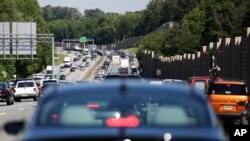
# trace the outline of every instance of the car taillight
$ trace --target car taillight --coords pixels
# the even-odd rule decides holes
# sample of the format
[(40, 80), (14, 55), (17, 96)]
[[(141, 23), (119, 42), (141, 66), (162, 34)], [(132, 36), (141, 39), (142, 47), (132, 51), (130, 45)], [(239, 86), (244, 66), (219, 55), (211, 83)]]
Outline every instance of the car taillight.
[(54, 120), (58, 120), (59, 119), (59, 115), (54, 113), (52, 114), (51, 115), (51, 119)]
[(96, 109), (100, 107), (100, 105), (98, 104), (87, 104), (86, 107), (92, 109)]
[(33, 88), (33, 90), (35, 93), (37, 89), (35, 88)]
[(132, 115), (133, 116), (129, 116), (124, 118), (108, 118), (106, 121), (107, 126), (112, 127), (135, 127), (139, 126), (140, 121), (139, 120), (136, 116)]

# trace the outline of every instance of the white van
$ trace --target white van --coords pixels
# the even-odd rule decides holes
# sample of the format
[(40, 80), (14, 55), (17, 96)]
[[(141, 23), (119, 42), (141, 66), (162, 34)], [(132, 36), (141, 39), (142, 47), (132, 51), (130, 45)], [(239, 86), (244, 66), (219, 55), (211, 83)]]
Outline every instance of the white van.
[(33, 74), (33, 75), (32, 79), (38, 84), (41, 86), (42, 86), (44, 78), (44, 74), (40, 74), (42, 73), (38, 74)]

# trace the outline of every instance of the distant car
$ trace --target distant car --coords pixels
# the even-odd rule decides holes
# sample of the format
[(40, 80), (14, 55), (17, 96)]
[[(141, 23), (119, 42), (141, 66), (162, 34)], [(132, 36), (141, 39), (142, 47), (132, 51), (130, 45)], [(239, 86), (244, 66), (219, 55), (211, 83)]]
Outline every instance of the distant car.
[(81, 63), (83, 64), (78, 65), (78, 68), (82, 71), (86, 70), (85, 69), (85, 63)]
[(76, 69), (76, 67), (71, 67), (70, 70), (70, 72), (74, 72)]
[(10, 87), (9, 84), (8, 84), (5, 82), (0, 82), (0, 102), (6, 102), (7, 105), (13, 105), (14, 103), (14, 97), (13, 92)]
[(101, 70), (98, 71), (98, 75), (101, 76), (105, 76), (106, 72), (106, 71), (101, 69)]
[(119, 73), (122, 74), (128, 74), (129, 73), (129, 69), (127, 68), (120, 68)]
[(94, 85), (83, 85), (59, 86), (53, 89), (48, 89), (46, 93), (39, 103), (31, 120), (28, 124), (30, 126), (25, 126), (24, 121), (17, 121), (5, 123), (4, 128), (8, 133), (17, 134), (20, 130), (24, 128), (24, 132), (23, 141), (38, 141), (42, 140), (57, 141), (61, 140), (66, 141), (84, 140), (93, 141), (101, 141), (105, 140), (116, 141), (125, 141), (129, 140), (136, 141), (153, 141), (157, 140), (164, 141), (174, 140), (197, 141), (225, 141), (226, 138), (214, 112), (210, 107), (209, 103), (202, 97), (197, 94), (192, 94), (191, 88), (179, 88), (167, 86), (150, 85), (141, 83), (124, 82), (114, 83), (98, 83)]
[(73, 61), (78, 61), (80, 59), (76, 58), (73, 58)]
[(79, 59), (83, 57), (82, 55), (78, 55), (78, 57)]
[[(210, 85), (211, 81), (211, 77), (209, 76), (196, 76), (194, 77), (190, 77), (188, 80), (189, 83), (191, 87), (193, 87), (198, 90), (199, 90), (204, 93), (207, 94), (209, 85)], [(215, 80), (213, 81), (216, 81), (223, 80), (219, 77)]]
[(59, 80), (65, 80), (66, 79), (66, 75), (62, 74), (61, 74), (59, 78)]
[(87, 58), (83, 58), (82, 61), (82, 62), (86, 62), (87, 60)]
[(38, 100), (38, 96), (39, 92), (38, 88), (35, 82), (36, 81), (30, 80), (26, 81), (18, 81), (16, 85), (14, 93), (14, 97), (15, 101), (20, 102), (22, 98), (23, 99), (33, 98), (34, 101), (37, 101)]
[(85, 67), (90, 67), (90, 62), (86, 62)]
[(135, 63), (134, 62), (130, 62), (130, 68), (133, 69), (137, 68)]

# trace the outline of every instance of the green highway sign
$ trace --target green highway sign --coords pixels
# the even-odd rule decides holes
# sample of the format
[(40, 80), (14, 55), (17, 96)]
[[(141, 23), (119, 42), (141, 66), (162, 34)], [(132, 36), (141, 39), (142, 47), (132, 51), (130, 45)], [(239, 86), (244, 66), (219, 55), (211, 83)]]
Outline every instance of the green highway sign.
[(80, 42), (87, 42), (87, 37), (85, 36), (81, 37), (80, 38)]

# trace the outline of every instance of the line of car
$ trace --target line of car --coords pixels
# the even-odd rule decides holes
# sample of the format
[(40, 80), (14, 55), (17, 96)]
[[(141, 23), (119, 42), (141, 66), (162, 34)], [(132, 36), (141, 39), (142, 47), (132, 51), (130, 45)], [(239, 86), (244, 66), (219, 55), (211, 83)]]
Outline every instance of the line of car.
[(250, 119), (250, 94), (248, 90), (246, 82), (242, 80), (229, 79), (225, 79), (218, 77), (214, 80), (212, 80), (210, 76), (195, 76), (197, 77), (192, 77), (187, 80), (189, 81), (174, 79), (166, 79), (162, 81), (161, 80), (155, 81), (150, 81), (151, 84), (167, 84), (184, 85), (190, 87), (192, 87), (200, 91), (201, 91), (213, 108), (217, 115), (221, 120), (222, 122), (232, 124), (236, 124), (249, 125)]
[(12, 134), (16, 134), (24, 130), (24, 136), (22, 140), (26, 141), (45, 140), (62, 140), (66, 141), (73, 140), (109, 140), (113, 141), (124, 140), (130, 140), (134, 141), (141, 140), (159, 140), (163, 141), (176, 140), (186, 140), (198, 141), (202, 140), (225, 141), (227, 140), (214, 112), (210, 107), (206, 99), (198, 93), (200, 91), (192, 91), (190, 87), (174, 87), (171, 85), (166, 86), (160, 85), (150, 85), (146, 83), (139, 82), (133, 82), (131, 79), (126, 81), (119, 81), (111, 82), (103, 81), (103, 83), (87, 84), (81, 84), (52, 87), (46, 90), (45, 94), (40, 100), (33, 116), (26, 127), (23, 121), (14, 121), (5, 124), (4, 128), (7, 133)]

